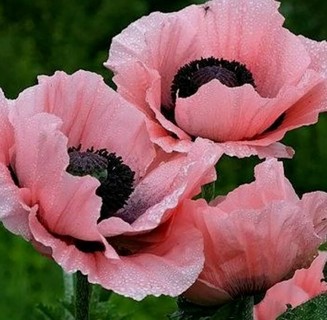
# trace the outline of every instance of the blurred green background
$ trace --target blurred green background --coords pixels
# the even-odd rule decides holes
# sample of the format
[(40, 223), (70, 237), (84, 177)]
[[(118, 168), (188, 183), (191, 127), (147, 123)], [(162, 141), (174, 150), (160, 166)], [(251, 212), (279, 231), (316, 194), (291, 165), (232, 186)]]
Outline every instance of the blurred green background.
[[(107, 54), (111, 39), (132, 21), (152, 11), (168, 11), (177, 10), (197, 1), (141, 0), (121, 0), (117, 1), (103, 0), (33, 0), (0, 0), (0, 85), (8, 98), (15, 98), (21, 90), (36, 83), (36, 76), (40, 74), (51, 74), (56, 70), (63, 70), (70, 73), (80, 69), (84, 69), (100, 73), (109, 83), (111, 75), (101, 64), (107, 59)], [(0, 320), (28, 320), (41, 319), (34, 307), (37, 303), (48, 303), (60, 299), (63, 290), (61, 270), (56, 264), (41, 256), (27, 243), (11, 234), (0, 225)], [(299, 194), (315, 190), (327, 190), (327, 174), (325, 169), (327, 161), (326, 139), (327, 135), (327, 115), (322, 115), (317, 125), (299, 129), (287, 135), (283, 142), (296, 148), (296, 155), (292, 161), (285, 160), (286, 173)], [(294, 33), (301, 34), (316, 40), (327, 39), (327, 2), (319, 0), (282, 0), (281, 10), (286, 17), (286, 26)], [(132, 300), (116, 296), (112, 299), (122, 316), (127, 314), (127, 319), (165, 319), (165, 314), (176, 307), (172, 298), (147, 298), (143, 303), (136, 303)], [(220, 164), (220, 176), (219, 189), (221, 193), (230, 190), (239, 184), (251, 180), (253, 167), (258, 161), (254, 158), (239, 160), (225, 157)]]

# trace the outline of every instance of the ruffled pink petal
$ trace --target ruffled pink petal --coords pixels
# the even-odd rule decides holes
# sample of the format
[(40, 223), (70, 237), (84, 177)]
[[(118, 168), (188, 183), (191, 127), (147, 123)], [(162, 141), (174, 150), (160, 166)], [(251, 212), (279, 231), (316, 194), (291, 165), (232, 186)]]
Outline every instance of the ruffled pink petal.
[(315, 192), (308, 193), (303, 195), (301, 202), (303, 206), (304, 210), (307, 210), (308, 214), (312, 216), (313, 222), (314, 227), (315, 231), (322, 240), (322, 242), (327, 242), (327, 222), (326, 224), (327, 217), (327, 193), (319, 191)]
[[(151, 119), (156, 119), (167, 130), (175, 134), (181, 139), (191, 140), (189, 136), (175, 125), (163, 116), (160, 109), (162, 104), (168, 106), (170, 103), (170, 88), (173, 77), (179, 67), (181, 61), (195, 51), (189, 46), (194, 46), (193, 36), (189, 32), (194, 29), (194, 25), (186, 31), (184, 28), (188, 26), (190, 22), (187, 16), (180, 21), (172, 17), (165, 20), (167, 15), (156, 12), (133, 23), (118, 36), (113, 39), (110, 56), (106, 66), (119, 69), (119, 73), (114, 76), (114, 80), (118, 86), (118, 92), (144, 112)], [(154, 131), (150, 131), (153, 141), (157, 143), (167, 151), (171, 152), (172, 148), (182, 152), (186, 151), (184, 144), (180, 146), (176, 145), (176, 140), (169, 137), (165, 131), (163, 140), (158, 130), (152, 124)], [(151, 46), (140, 47), (139, 43), (135, 43), (135, 38), (142, 36), (145, 31), (146, 37), (151, 37), (151, 41), (147, 39), (143, 40)], [(162, 25), (159, 24), (162, 31), (156, 34), (157, 29), (151, 30), (147, 30), (154, 20), (157, 25), (160, 20)], [(179, 50), (178, 54), (173, 50), (176, 45), (184, 45), (184, 48)], [(171, 31), (175, 34), (176, 39), (172, 44), (172, 37), (165, 36)], [(172, 68), (173, 70), (166, 70), (160, 75), (156, 69), (163, 69)], [(160, 58), (156, 58), (154, 54), (155, 50), (159, 50)], [(133, 57), (130, 53), (134, 48), (136, 56)], [(146, 51), (141, 54), (137, 52), (144, 49)], [(174, 29), (178, 25), (183, 30)], [(183, 35), (184, 30), (188, 36)], [(139, 63), (139, 58), (144, 59)], [(165, 97), (160, 97), (163, 93)]]
[(327, 78), (327, 42), (325, 41), (318, 42), (304, 37), (300, 35), (299, 38), (309, 55), (311, 59), (311, 64), (310, 62), (309, 68), (314, 70), (320, 74), (324, 76), (324, 78)]
[(327, 262), (327, 252), (319, 252), (319, 254), (308, 269), (303, 269), (296, 271), (294, 277), (290, 280), (296, 285), (301, 288), (311, 297), (319, 295), (320, 293), (327, 292), (327, 283), (321, 279), (324, 279), (323, 269)]
[(171, 296), (177, 296), (187, 289), (195, 280), (203, 267), (203, 246), (200, 234), (193, 228), (182, 220), (176, 219), (174, 224), (167, 237), (162, 241), (153, 246), (148, 246), (135, 254), (130, 256), (122, 257), (120, 261), (114, 264), (107, 260), (100, 267), (101, 284), (105, 287), (109, 288), (120, 294), (132, 297), (137, 300), (141, 300), (147, 295), (151, 294), (157, 296), (163, 294)]
[(239, 158), (250, 157), (248, 156), (257, 155), (260, 159), (273, 157), (280, 158), (292, 158), (295, 152), (292, 148), (277, 142), (271, 144), (267, 146), (250, 146), (251, 142), (248, 142), (248, 145), (240, 141), (230, 141), (232, 142), (219, 143), (219, 146), (223, 149), (225, 154), (231, 156), (235, 156)]
[(101, 252), (97, 252), (90, 254), (81, 253), (75, 246), (66, 243), (50, 235), (37, 220), (35, 215), (31, 215), (30, 220), (32, 232), (36, 239), (44, 245), (51, 247), (53, 257), (59, 265), (61, 265), (66, 272), (74, 272), (79, 269), (83, 274), (88, 275), (89, 282), (99, 284), (105, 288), (112, 290), (120, 294), (139, 300), (150, 294), (157, 296), (164, 294), (176, 296), (183, 292), (195, 281), (203, 266), (203, 245), (200, 233), (189, 225), (180, 220), (176, 220), (171, 229), (169, 235), (164, 241), (153, 246), (146, 247), (139, 252), (130, 256), (120, 257), (116, 257), (110, 252), (112, 249), (108, 244), (105, 253)]
[(16, 102), (16, 112), (24, 117), (41, 112), (51, 113), (59, 117), (63, 122), (61, 129), (68, 138), (68, 145), (77, 147), (80, 143), (86, 149), (92, 147), (101, 149), (106, 147), (109, 152), (115, 152), (135, 171), (137, 177), (144, 174), (147, 167), (153, 159), (155, 154), (152, 144), (148, 135), (144, 115), (137, 110), (106, 85), (101, 77), (93, 73), (80, 70), (72, 75), (68, 75), (63, 72), (56, 72), (54, 76), (50, 77), (43, 76), (39, 77), (39, 85), (29, 88), (20, 94)]
[[(175, 115), (177, 124), (183, 129), (191, 135), (205, 137), (218, 142), (244, 140), (249, 140), (259, 135), (265, 131), (286, 111), (301, 98), (304, 94), (312, 89), (322, 80), (315, 72), (311, 72), (297, 87), (286, 87), (280, 91), (276, 98), (263, 98), (249, 85), (244, 85), (240, 87), (230, 88), (224, 85), (216, 79), (200, 87), (197, 93), (187, 98), (178, 98), (176, 102)], [(289, 129), (286, 122), (292, 121), (292, 117), (288, 113), (284, 122), (275, 132), (275, 136), (279, 133), (278, 137), (272, 138), (271, 132), (266, 133), (267, 142), (263, 144), (260, 138), (261, 145), (268, 145), (282, 138), (283, 134)], [(246, 141), (249, 145), (253, 142)], [(319, 111), (316, 111), (317, 118)], [(313, 112), (312, 105), (310, 111)]]
[[(127, 70), (123, 65), (132, 65), (139, 61), (146, 65), (151, 69), (158, 70), (161, 77), (161, 92), (162, 104), (167, 105), (170, 103), (170, 88), (173, 77), (179, 68), (195, 57), (197, 45), (197, 41), (196, 37), (198, 26), (199, 16), (199, 12), (195, 6), (191, 6), (177, 13), (167, 14), (156, 12), (133, 23), (120, 34), (113, 39), (109, 54), (109, 58), (105, 65), (120, 74), (122, 70), (126, 77)], [(140, 85), (133, 87), (133, 82), (128, 87), (127, 92), (134, 92), (133, 95), (139, 95), (136, 89), (140, 89)], [(142, 82), (143, 86), (142, 92), (146, 92), (149, 87), (149, 83)], [(120, 88), (120, 76), (114, 79)], [(132, 73), (129, 72), (127, 77), (135, 79)]]
[(254, 311), (254, 320), (276, 320), (278, 316), (285, 312), (287, 309), (287, 303), (294, 307), (301, 304), (310, 299), (309, 295), (300, 287), (290, 285), (288, 281), (285, 281), (278, 283), (267, 292), (265, 298), (260, 304), (255, 306)]
[(287, 131), (306, 125), (315, 124), (318, 120), (319, 113), (327, 110), (327, 103), (326, 99), (327, 93), (327, 82), (326, 80), (317, 85), (313, 89), (309, 91), (299, 100), (287, 111), (285, 121), (277, 131), (276, 129), (276, 134), (280, 136), (280, 132)]
[(8, 107), (8, 103), (0, 87), (0, 143), (0, 163), (4, 163), (4, 164), (8, 165), (10, 160), (10, 149), (12, 146), (14, 142), (13, 141), (13, 129), (11, 124), (8, 118), (9, 109)]
[(324, 278), (322, 271), (327, 260), (327, 252), (320, 252), (318, 257), (316, 258), (308, 269), (297, 270), (292, 279), (278, 283), (270, 289), (267, 292), (263, 301), (259, 304), (255, 306), (254, 310), (255, 320), (274, 320), (281, 314), (286, 311), (287, 307), (286, 305), (289, 304), (294, 308), (312, 298), (324, 292), (327, 292), (327, 284), (320, 280)]
[(148, 129), (151, 139), (151, 141), (159, 146), (166, 152), (171, 152), (175, 151), (184, 153), (189, 151), (192, 145), (192, 142), (190, 137), (186, 139), (181, 140), (175, 138), (168, 134), (166, 130), (158, 123), (154, 121), (148, 119), (147, 124)]
[[(305, 214), (298, 205), (287, 200), (273, 201), (259, 209), (244, 209), (240, 205), (240, 209), (227, 212), (220, 209), (221, 203), (214, 207), (210, 207), (202, 200), (196, 201), (186, 201), (182, 209), (190, 218), (203, 234), (205, 250), (205, 267), (199, 277), (201, 281), (207, 282), (221, 290), (227, 291), (231, 296), (236, 296), (249, 289), (249, 285), (253, 291), (267, 289), (282, 279), (290, 277), (296, 269), (305, 266), (311, 261), (321, 240), (316, 236), (310, 222)], [(193, 298), (186, 293), (186, 297)], [(275, 261), (279, 261), (276, 266)], [(216, 304), (221, 301), (217, 300)]]
[(1, 163), (0, 166), (0, 220), (7, 229), (11, 232), (17, 235), (20, 235), (26, 239), (31, 239), (31, 234), (29, 229), (28, 218), (29, 211), (22, 198), (18, 187), (14, 185), (12, 178), (7, 167)]
[(127, 233), (130, 234), (135, 234), (134, 228), (127, 222), (118, 217), (111, 217), (109, 218), (101, 221), (98, 225), (99, 232), (105, 236), (106, 237), (112, 237)]
[(180, 128), (174, 124), (170, 121), (165, 118), (161, 112), (161, 109), (159, 108), (154, 108), (153, 110), (155, 114), (156, 118), (163, 127), (170, 132), (174, 134), (180, 139), (191, 140), (191, 137)]
[(221, 288), (217, 288), (210, 283), (198, 278), (197, 281), (183, 294), (187, 297), (191, 297), (191, 300), (196, 302), (197, 305), (202, 305), (206, 306), (211, 305), (217, 305), (217, 301), (222, 304), (229, 302), (232, 298), (230, 294), (229, 294)]
[(85, 274), (89, 274), (96, 273), (97, 271), (99, 261), (104, 257), (104, 259), (112, 259), (112, 261), (119, 259), (119, 257), (113, 248), (107, 244), (106, 240), (103, 238), (97, 239), (106, 247), (104, 252), (97, 251), (93, 253), (86, 253), (78, 250), (74, 244), (66, 242), (56, 237), (47, 230), (39, 221), (36, 210), (34, 207), (29, 216), (29, 222), (34, 241), (43, 253), (47, 251), (51, 254), (51, 256), (66, 272), (71, 273), (78, 271), (80, 271)]
[[(156, 119), (167, 130), (175, 134), (181, 139), (191, 140), (190, 138), (186, 133), (164, 117), (161, 112), (161, 104), (168, 106), (170, 103), (170, 88), (173, 77), (171, 74), (169, 81), (165, 81), (166, 76), (160, 76), (158, 72), (142, 62), (137, 61), (131, 64), (125, 63), (122, 65), (118, 58), (119, 73), (114, 76), (114, 80), (118, 85), (118, 92), (144, 112), (150, 119)], [(171, 64), (162, 62), (161, 59), (156, 63), (151, 59), (150, 65), (154, 64), (161, 64), (157, 68), (167, 68), (171, 66)], [(171, 43), (166, 49), (168, 51), (163, 55), (171, 53), (172, 45)], [(164, 16), (164, 14), (159, 13), (155, 13), (147, 17), (150, 19), (154, 15)], [(142, 19), (134, 24), (140, 24), (139, 28), (145, 28), (142, 25), (143, 19)], [(163, 92), (167, 97), (161, 102), (161, 95)], [(118, 43), (116, 43), (114, 37), (113, 44), (113, 48), (115, 48)], [(163, 41), (163, 37), (158, 37), (158, 41)], [(190, 50), (183, 53), (185, 55), (194, 50)], [(172, 27), (170, 23), (165, 23), (166, 26)], [(129, 34), (127, 28), (122, 35), (126, 33)], [(165, 38), (166, 40), (171, 42), (171, 39)], [(162, 44), (159, 48), (165, 48)], [(124, 52), (124, 50), (117, 53), (120, 54)], [(115, 68), (115, 61), (113, 64), (113, 68)], [(122, 36), (123, 40), (121, 41), (125, 41), (124, 36)], [(178, 38), (175, 43), (178, 44)], [(157, 49), (159, 47), (155, 46), (153, 47)], [(174, 54), (174, 59), (176, 58), (176, 54)], [(168, 57), (172, 63), (171, 57)], [(147, 50), (152, 51), (148, 47)], [(153, 38), (150, 42), (153, 43)], [(163, 145), (166, 151), (165, 145)], [(131, 41), (135, 40), (129, 39)]]
[(262, 96), (271, 97), (277, 96), (279, 92), (289, 85), (296, 85), (306, 71), (310, 63), (310, 59), (304, 47), (294, 34), (283, 28), (275, 28), (270, 30), (269, 36), (266, 34), (262, 39), (257, 52), (259, 54), (251, 59), (248, 64), (250, 69), (253, 74), (258, 90)]
[(253, 137), (259, 131), (260, 122), (254, 121), (259, 109), (265, 108), (268, 101), (258, 95), (250, 85), (245, 85), (241, 87), (229, 88), (217, 80), (213, 80), (200, 88), (197, 93), (187, 98), (178, 98), (176, 102), (175, 115), (177, 124), (185, 131), (193, 136), (200, 136), (218, 142), (230, 141)]
[(249, 184), (242, 185), (229, 193), (219, 205), (220, 209), (226, 212), (231, 212), (240, 208), (245, 209), (259, 209), (273, 201), (285, 200), (292, 202), (296, 202), (300, 201), (291, 184), (285, 176), (282, 162), (279, 162), (275, 159), (269, 159), (255, 167), (255, 181)]
[(291, 104), (285, 114), (284, 119), (281, 125), (274, 131), (264, 133), (251, 141), (244, 141), (241, 143), (248, 144), (255, 146), (258, 145), (264, 146), (283, 138), (286, 132), (305, 125), (309, 125), (317, 122), (318, 120), (319, 113), (324, 111), (327, 104), (326, 100), (327, 92), (327, 81), (321, 81), (321, 76), (310, 71), (312, 75), (308, 77), (316, 78), (316, 81), (312, 82), (313, 87), (305, 90), (301, 91), (301, 87), (296, 89), (300, 95), (299, 99), (292, 105)]
[(78, 145), (81, 136), (84, 130), (84, 125), (88, 118), (90, 111), (94, 105), (95, 94), (100, 87), (103, 81), (101, 77), (93, 73), (79, 71), (70, 76), (63, 72), (59, 71), (52, 76), (38, 76), (39, 84), (23, 91), (16, 100), (16, 112), (23, 117), (27, 117), (37, 113), (45, 112), (53, 114), (63, 120), (62, 130), (66, 136), (70, 136), (70, 145)]
[[(161, 165), (149, 174), (136, 186), (134, 191), (131, 195), (126, 206), (117, 213), (117, 214), (130, 223), (116, 221), (116, 218), (109, 218), (99, 224), (99, 229), (103, 235), (107, 237), (117, 234), (117, 229), (124, 233), (134, 231), (150, 230), (159, 225), (163, 214), (169, 209), (174, 208), (178, 203), (178, 198), (180, 194), (178, 189), (173, 188), (173, 182), (179, 171), (183, 163), (183, 157), (180, 157), (175, 160)], [(142, 215), (146, 214), (147, 210), (151, 210), (155, 216), (150, 221), (146, 221), (141, 224), (136, 221), (138, 217), (140, 221)], [(165, 207), (159, 209), (159, 205), (162, 200), (167, 198), (168, 202)], [(178, 195), (173, 197), (174, 191)], [(133, 226), (129, 225), (134, 221)]]
[(159, 106), (161, 99), (161, 94), (160, 89), (161, 83), (160, 76), (156, 70), (149, 69), (142, 63), (138, 61), (132, 64), (124, 64), (120, 66), (120, 72), (113, 77), (113, 80), (116, 84), (120, 84), (117, 88), (117, 92), (128, 101), (130, 102), (147, 115), (150, 119), (154, 118), (153, 112), (147, 102), (148, 90), (151, 89), (151, 98), (157, 100)]
[(155, 150), (148, 133), (144, 115), (131, 105), (127, 103), (124, 99), (108, 87), (103, 86), (103, 94), (97, 94), (95, 101), (95, 106), (89, 114), (88, 120), (85, 124), (83, 134), (80, 141), (82, 145), (94, 146), (95, 149), (106, 147), (109, 152), (114, 152), (123, 158), (125, 164), (129, 165), (136, 174), (136, 179), (144, 175), (148, 167), (155, 157)]
[(61, 121), (56, 117), (45, 113), (41, 113), (27, 119), (21, 118), (15, 118), (15, 171), (21, 187), (29, 188), (31, 195), (31, 205), (39, 204), (38, 217), (47, 229), (56, 234), (67, 235), (83, 240), (98, 240), (100, 235), (97, 229), (97, 220), (100, 214), (101, 199), (95, 195), (95, 191), (99, 184), (97, 180), (89, 176), (81, 177), (74, 177), (66, 172), (66, 168), (69, 163), (67, 149), (67, 139), (60, 130)]
[[(22, 189), (21, 191), (17, 185), (16, 187), (8, 167), (9, 166), (12, 154), (12, 150), (14, 143), (14, 130), (9, 120), (8, 115), (9, 111), (8, 102), (0, 88), (0, 164), (0, 220), (7, 229), (15, 234), (20, 235), (26, 239), (30, 239), (31, 237), (28, 224), (28, 215), (29, 209), (26, 205)], [(30, 201), (26, 199), (28, 203)]]
[[(267, 131), (251, 140), (235, 141), (226, 142), (220, 145), (228, 155), (241, 157), (256, 154), (260, 157), (291, 157), (294, 153), (291, 148), (275, 142), (283, 138), (286, 132), (304, 125), (308, 125), (317, 122), (319, 113), (323, 111), (326, 106), (326, 102), (327, 90), (326, 81), (322, 81), (322, 77), (310, 69), (306, 75), (296, 87), (291, 87), (283, 93), (281, 92), (274, 103), (278, 104), (281, 101), (286, 104), (289, 100), (288, 108), (284, 114), (284, 118), (281, 125), (276, 129), (272, 131)], [(252, 120), (262, 122), (261, 128), (267, 126), (269, 122), (256, 118)], [(276, 119), (277, 115), (278, 114), (270, 114), (270, 119)], [(274, 104), (271, 104), (269, 109), (274, 113)], [(267, 121), (269, 118), (269, 112), (267, 112)], [(292, 105), (292, 99), (294, 103)]]
[[(164, 220), (168, 218), (170, 211), (178, 206), (182, 199), (193, 197), (199, 193), (201, 186), (214, 180), (216, 177), (214, 166), (222, 154), (222, 150), (209, 141), (202, 139), (197, 139), (189, 153), (185, 156), (181, 155), (177, 156), (175, 160), (169, 161), (160, 165), (147, 175), (136, 187), (127, 204), (118, 214), (129, 221), (133, 221), (132, 226), (134, 231), (140, 231), (151, 230), (157, 226)], [(109, 221), (101, 223), (101, 233), (105, 236), (109, 236), (117, 232), (115, 227), (110, 225), (110, 218)], [(125, 232), (131, 232), (130, 227), (126, 227)]]

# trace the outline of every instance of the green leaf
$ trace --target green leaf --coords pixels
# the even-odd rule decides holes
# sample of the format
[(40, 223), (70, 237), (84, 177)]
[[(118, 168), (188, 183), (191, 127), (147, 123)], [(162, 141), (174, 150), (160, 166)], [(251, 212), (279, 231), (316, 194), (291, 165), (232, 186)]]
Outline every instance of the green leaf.
[(322, 251), (327, 251), (327, 242), (325, 243), (321, 245), (320, 244), (319, 250)]
[(253, 296), (249, 296), (251, 297), (243, 297), (224, 306), (219, 309), (210, 319), (215, 320), (231, 320), (236, 319), (249, 320), (253, 320), (253, 312), (254, 300)]
[(75, 309), (74, 302), (72, 299), (71, 302), (68, 302), (64, 300), (59, 301), (59, 302), (61, 306), (64, 311), (64, 320), (72, 320), (74, 319), (74, 315)]
[(254, 300), (252, 296), (250, 297), (244, 297), (221, 306), (209, 307), (200, 306), (189, 302), (183, 298), (178, 298), (178, 304), (179, 310), (172, 314), (167, 317), (171, 320), (233, 320), (237, 319), (248, 320), (253, 320), (253, 310)]
[(201, 194), (201, 198), (203, 198), (208, 202), (212, 201), (215, 197), (216, 196), (215, 189), (215, 182), (214, 182), (207, 184), (203, 186), (202, 185)]
[(36, 308), (41, 313), (45, 320), (55, 320), (62, 319), (62, 313), (63, 315), (62, 309), (61, 309), (58, 307), (54, 307), (42, 304), (38, 304)]
[(178, 297), (177, 302), (178, 307), (178, 311), (177, 311), (167, 317), (172, 320), (203, 320), (210, 319), (211, 316), (216, 312), (217, 308), (220, 308), (220, 306), (208, 307), (198, 305), (193, 303), (189, 301), (183, 297)]
[(287, 310), (287, 311), (277, 318), (277, 320), (300, 320), (298, 319), (305, 320), (327, 320), (327, 294), (322, 294), (295, 308)]

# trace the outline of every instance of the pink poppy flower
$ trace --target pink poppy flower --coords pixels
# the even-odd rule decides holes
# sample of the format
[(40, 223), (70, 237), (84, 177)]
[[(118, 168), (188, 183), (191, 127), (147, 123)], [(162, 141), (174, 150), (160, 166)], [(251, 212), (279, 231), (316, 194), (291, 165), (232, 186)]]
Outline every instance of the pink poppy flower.
[(67, 272), (82, 271), (91, 283), (97, 283), (120, 294), (139, 300), (150, 294), (178, 295), (193, 283), (203, 266), (203, 245), (200, 233), (174, 214), (183, 198), (193, 196), (199, 192), (201, 185), (215, 179), (214, 165), (219, 158), (210, 151), (212, 147), (207, 141), (199, 139), (188, 154), (165, 155), (161, 152), (157, 156), (148, 135), (143, 114), (134, 108), (106, 85), (100, 76), (88, 72), (80, 71), (70, 76), (60, 71), (51, 77), (40, 76), (39, 84), (22, 92), (16, 100), (9, 116), (12, 124), (1, 122), (1, 136), (0, 145), (5, 156), (1, 158), (0, 219), (8, 229), (17, 234), (21, 234), (33, 242), (37, 249), (50, 256)]
[(300, 36), (296, 36), (282, 26), (284, 19), (278, 12), (279, 2), (271, 0), (254, 1), (250, 0), (213, 0), (201, 5), (192, 5), (178, 12), (172, 13), (155, 12), (134, 22), (113, 39), (108, 60), (104, 65), (114, 71), (114, 80), (118, 87), (118, 92), (134, 104), (147, 115), (151, 139), (166, 151), (186, 151), (195, 137), (207, 138), (221, 145), (228, 155), (242, 157), (256, 154), (262, 157), (291, 157), (294, 150), (279, 143), (287, 131), (317, 122), (319, 112), (327, 110), (327, 43), (313, 41)]
[(282, 164), (273, 158), (258, 165), (255, 170), (256, 180), (249, 184), (243, 185), (231, 192), (225, 197), (218, 197), (209, 205), (203, 200), (185, 200), (181, 212), (201, 231), (204, 239), (205, 264), (202, 272), (194, 285), (184, 293), (185, 297), (196, 303), (206, 305), (223, 303), (227, 301), (247, 294), (252, 295), (264, 292), (278, 282), (288, 279), (293, 276), (295, 270), (309, 266), (316, 255), (318, 246), (326, 240), (327, 230), (327, 194), (322, 192), (316, 192), (305, 194), (300, 201), (288, 180), (284, 177)]
[(276, 318), (287, 310), (287, 305), (289, 304), (294, 308), (307, 301), (323, 293), (327, 293), (327, 283), (324, 281), (323, 269), (327, 261), (327, 252), (320, 252), (318, 257), (316, 258), (308, 269), (297, 270), (292, 279), (278, 283), (267, 291), (264, 300), (254, 307), (255, 320), (275, 320)]

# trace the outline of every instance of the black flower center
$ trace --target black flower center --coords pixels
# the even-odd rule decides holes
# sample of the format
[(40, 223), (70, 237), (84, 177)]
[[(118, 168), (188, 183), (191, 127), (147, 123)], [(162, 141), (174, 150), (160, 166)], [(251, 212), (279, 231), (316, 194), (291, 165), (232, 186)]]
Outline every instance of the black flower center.
[(81, 176), (90, 175), (96, 178), (101, 182), (102, 182), (106, 179), (108, 175), (107, 170), (107, 154), (106, 150), (98, 150), (94, 152), (93, 148), (89, 149), (85, 151), (80, 151), (81, 145), (78, 148), (72, 147), (68, 149), (69, 159), (69, 164), (66, 170), (71, 174), (75, 176)]
[(223, 84), (229, 87), (236, 87), (241, 86), (247, 83), (255, 87), (254, 79), (251, 72), (247, 69), (245, 65), (235, 61), (230, 61), (223, 59), (219, 59), (212, 57), (207, 58), (202, 58), (198, 60), (195, 60), (185, 65), (179, 69), (173, 80), (171, 88), (171, 96), (173, 103), (175, 103), (177, 96), (184, 98), (188, 97), (196, 93), (199, 88), (203, 85), (214, 79), (218, 80)]
[(100, 149), (95, 151), (93, 147), (88, 149), (85, 151), (81, 151), (81, 146), (76, 148), (74, 147), (69, 148), (68, 152), (70, 160), (69, 164), (66, 170), (72, 175), (79, 176), (91, 175), (99, 180), (102, 184), (96, 189), (96, 194), (102, 198), (102, 204), (99, 221), (107, 218), (111, 216), (125, 205), (130, 195), (134, 189), (133, 185), (135, 173), (125, 164), (123, 162), (122, 158), (113, 153), (108, 153), (107, 149)]

